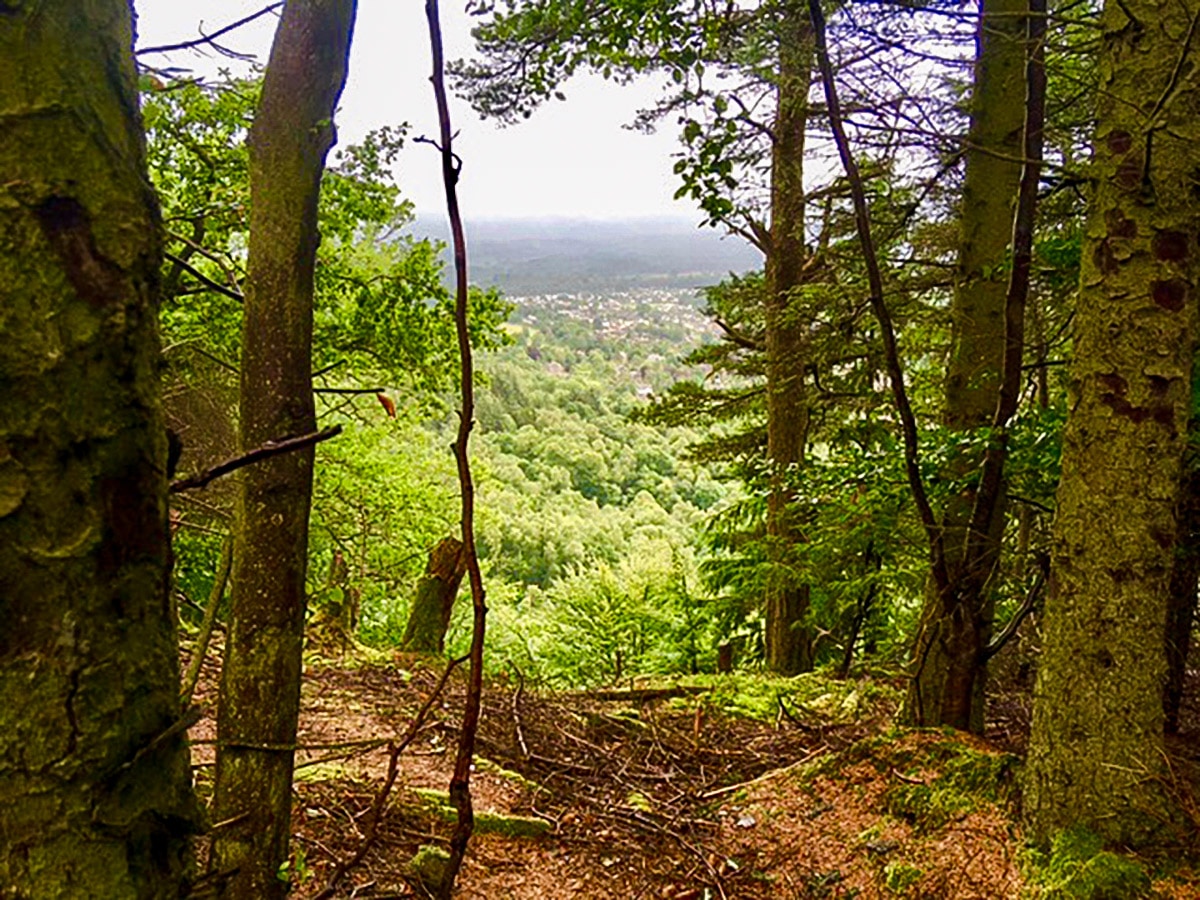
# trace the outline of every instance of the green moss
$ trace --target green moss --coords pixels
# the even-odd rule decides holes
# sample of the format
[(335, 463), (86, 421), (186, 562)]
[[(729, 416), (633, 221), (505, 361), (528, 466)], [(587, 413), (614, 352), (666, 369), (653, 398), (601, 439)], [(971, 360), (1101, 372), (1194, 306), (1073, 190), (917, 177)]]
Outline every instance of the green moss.
[[(837, 679), (823, 672), (814, 672), (786, 678), (749, 674), (699, 675), (682, 679), (677, 683), (690, 687), (709, 687), (708, 702), (730, 715), (761, 721), (773, 722), (781, 716), (781, 702), (789, 713), (802, 721), (815, 720), (846, 722), (859, 719), (871, 705), (885, 698), (897, 699), (898, 695), (891, 687), (874, 682), (863, 682)], [(688, 697), (678, 701), (678, 705), (693, 708), (697, 697)]]
[(432, 845), (422, 845), (409, 862), (407, 868), (409, 876), (430, 893), (436, 895), (439, 891), (446, 878), (450, 856), (448, 852), (439, 847)]
[(526, 778), (518, 772), (508, 769), (489, 759), (476, 756), (475, 761), (475, 767), (477, 772), (496, 776), (505, 779), (522, 788), (532, 791), (541, 791), (542, 787), (537, 783)]
[(486, 812), (476, 812), (475, 817), (475, 832), (496, 834), (512, 838), (532, 838), (547, 834), (550, 830), (550, 824), (544, 820), (514, 815), (504, 815)]
[(449, 796), (448, 792), (444, 790), (421, 788), (414, 788), (411, 792), (423, 801), (424, 805), (437, 806), (449, 805)]
[[(474, 811), (475, 833), (490, 833), (512, 838), (538, 837), (551, 831), (549, 823), (543, 820), (529, 817), (488, 812)], [(449, 823), (457, 822), (457, 811), (449, 802), (448, 792), (443, 791), (417, 788), (412, 791), (422, 800), (422, 807), (429, 813)]]
[[(880, 772), (894, 771), (900, 775), (922, 779), (915, 783), (897, 778), (884, 795), (885, 808), (890, 814), (909, 821), (918, 831), (935, 830), (958, 816), (974, 811), (986, 803), (1006, 803), (1013, 789), (1018, 758), (1011, 754), (993, 753), (964, 744), (955, 737), (935, 743), (912, 743), (896, 746), (900, 736), (893, 734), (890, 738), (870, 739), (847, 752), (860, 759), (870, 759)], [(938, 771), (937, 775), (928, 781), (923, 773)]]
[(888, 864), (884, 870), (884, 884), (887, 890), (891, 893), (903, 896), (908, 896), (910, 889), (918, 884), (923, 874), (921, 869), (906, 863), (897, 861)]
[(293, 774), (293, 780), (297, 782), (307, 782), (312, 783), (343, 780), (349, 778), (348, 771), (344, 765), (334, 762), (323, 762), (309, 765), (297, 766)]
[(1129, 900), (1150, 895), (1151, 880), (1140, 864), (1129, 858), (1104, 850), (1102, 839), (1095, 833), (1082, 827), (1060, 832), (1053, 840), (1050, 855), (1034, 852), (1031, 857), (1030, 881), (1041, 889), (1039, 896), (1043, 900)]

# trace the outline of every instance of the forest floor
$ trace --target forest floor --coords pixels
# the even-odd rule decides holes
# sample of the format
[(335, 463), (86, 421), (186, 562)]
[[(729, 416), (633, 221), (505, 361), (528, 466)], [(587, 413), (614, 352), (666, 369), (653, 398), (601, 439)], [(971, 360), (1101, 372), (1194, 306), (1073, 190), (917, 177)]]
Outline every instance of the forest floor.
[[(516, 671), (487, 683), (471, 786), (478, 826), (457, 884), (462, 898), (640, 898), (666, 900), (789, 898), (912, 898), (1126, 897), (1200, 898), (1200, 874), (1182, 860), (1196, 858), (1196, 819), (1183, 829), (1173, 855), (1137, 861), (1155, 876), (1152, 893), (1128, 893), (1140, 884), (1122, 868), (1109, 893), (1081, 892), (1100, 864), (1083, 856), (1036, 867), (1016, 822), (1016, 775), (1027, 727), (1027, 706), (1019, 692), (995, 699), (997, 725), (987, 740), (947, 732), (895, 730), (890, 723), (899, 691), (885, 680), (838, 681), (813, 675), (783, 681), (743, 675), (638, 682), (619, 690), (573, 693), (533, 691)], [(304, 682), (294, 798), (292, 896), (374, 899), (429, 896), (409, 863), (422, 846), (445, 847), (454, 823), (446, 799), (466, 681), (457, 670), (437, 692), (445, 662), (408, 656), (354, 663), (310, 660)], [(216, 667), (207, 665), (196, 701), (210, 712), (192, 731), (198, 787), (210, 791)], [(1186, 738), (1174, 747), (1174, 771), (1195, 774), (1200, 765), (1200, 716), (1190, 710)], [(385, 790), (393, 746), (406, 741), (390, 790)], [(329, 889), (331, 875), (350, 860), (356, 860)]]

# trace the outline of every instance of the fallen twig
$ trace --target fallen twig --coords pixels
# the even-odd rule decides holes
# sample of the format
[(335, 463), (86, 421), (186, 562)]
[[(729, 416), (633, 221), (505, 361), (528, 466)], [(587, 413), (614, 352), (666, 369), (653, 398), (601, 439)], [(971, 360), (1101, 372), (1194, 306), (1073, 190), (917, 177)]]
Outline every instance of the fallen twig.
[(530, 753), (524, 735), (519, 706), (520, 699), (524, 689), (524, 677), (520, 669), (513, 665), (518, 678), (518, 686), (513, 696), (512, 703), (512, 710), (517, 739), (522, 754), (525, 760), (530, 760)]
[(798, 761), (783, 767), (772, 770), (751, 780), (704, 792), (698, 796), (703, 800), (708, 800), (765, 782), (794, 771), (826, 752), (827, 747), (823, 746), (811, 751)]

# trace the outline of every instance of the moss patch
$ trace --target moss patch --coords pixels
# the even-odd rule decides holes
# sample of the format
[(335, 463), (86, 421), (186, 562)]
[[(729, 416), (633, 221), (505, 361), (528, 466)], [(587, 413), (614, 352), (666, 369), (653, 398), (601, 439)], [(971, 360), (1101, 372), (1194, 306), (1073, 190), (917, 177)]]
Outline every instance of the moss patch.
[(476, 772), (496, 776), (511, 782), (515, 785), (531, 791), (538, 791), (542, 790), (541, 786), (535, 782), (528, 779), (518, 772), (508, 769), (489, 759), (476, 756), (475, 761)]
[[(899, 696), (895, 690), (884, 684), (836, 679), (822, 672), (812, 672), (788, 678), (766, 677), (757, 674), (701, 675), (680, 679), (678, 685), (710, 688), (710, 693), (703, 695), (710, 704), (730, 715), (760, 721), (771, 722), (783, 715), (781, 706), (792, 716), (801, 721), (849, 722), (856, 721), (869, 712), (871, 706), (881, 701), (897, 701)], [(682, 706), (694, 707), (697, 697), (688, 697), (675, 702)]]
[(351, 777), (343, 764), (332, 762), (322, 762), (308, 765), (296, 766), (293, 775), (293, 780), (297, 782), (317, 782), (345, 780)]
[[(885, 807), (889, 813), (910, 822), (919, 831), (936, 830), (959, 815), (977, 810), (981, 803), (1001, 803), (1007, 800), (1013, 788), (1017, 759), (1014, 755), (984, 751), (953, 740), (922, 747), (924, 752), (916, 755), (900, 754), (893, 767), (897, 779), (884, 795)], [(921, 771), (930, 769), (941, 770), (934, 778), (925, 778)]]
[(1104, 850), (1101, 838), (1090, 830), (1078, 828), (1065, 831), (1054, 837), (1050, 854), (1034, 852), (1031, 856), (1030, 881), (1042, 888), (1039, 897), (1043, 900), (1129, 900), (1150, 895), (1151, 881), (1142, 866), (1132, 859)]
[[(505, 837), (516, 838), (525, 838), (538, 837), (551, 831), (550, 823), (540, 819), (516, 815), (510, 815), (476, 810), (474, 814), (475, 834), (494, 834)], [(449, 823), (457, 822), (457, 810), (449, 804), (448, 792), (429, 789), (414, 789), (413, 791), (422, 801), (423, 808), (431, 814)]]
[(422, 845), (409, 862), (407, 868), (409, 876), (428, 892), (435, 895), (439, 892), (446, 878), (450, 856), (448, 852), (441, 848), (433, 845)]

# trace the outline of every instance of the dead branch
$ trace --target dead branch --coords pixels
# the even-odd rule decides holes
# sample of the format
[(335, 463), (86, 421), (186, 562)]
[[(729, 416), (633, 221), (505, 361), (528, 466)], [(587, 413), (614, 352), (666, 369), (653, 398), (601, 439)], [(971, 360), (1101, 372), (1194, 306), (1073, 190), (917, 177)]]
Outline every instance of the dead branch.
[(676, 686), (668, 688), (620, 689), (586, 692), (585, 696), (598, 701), (633, 702), (637, 703), (665, 699), (669, 699), (711, 693), (712, 687), (692, 686)]
[(233, 541), (232, 534), (227, 534), (223, 540), (218, 571), (203, 613), (203, 618), (189, 665), (184, 677), (181, 692), (181, 705), (185, 708), (189, 706), (198, 681), (216, 620), (216, 614), (227, 585), (231, 568)]
[(1047, 578), (1049, 563), (1048, 556), (1043, 555), (1038, 560), (1039, 568), (1035, 581), (1026, 594), (1021, 605), (998, 635), (985, 647), (981, 653), (982, 658), (985, 662), (997, 654), (1015, 634), (1022, 622), (1035, 607), (1040, 596)]
[(526, 760), (530, 760), (530, 752), (525, 739), (519, 706), (521, 697), (524, 690), (524, 676), (520, 669), (513, 665), (518, 678), (518, 687), (513, 696), (512, 703), (512, 711), (517, 739), (522, 755)]
[(180, 269), (186, 272), (199, 281), (203, 287), (216, 292), (239, 303), (244, 303), (244, 295), (238, 291), (232, 289), (210, 278), (192, 265), (183, 257), (166, 251), (163, 255)]
[(703, 800), (708, 800), (751, 787), (790, 773), (802, 767), (828, 750), (827, 746), (822, 746), (816, 749), (812, 750), (799, 760), (786, 766), (771, 770), (753, 779), (735, 784), (703, 792), (698, 796)]
[(942, 535), (920, 472), (920, 455), (916, 422), (907, 390), (894, 327), (886, 301), (878, 254), (871, 231), (871, 223), (863, 180), (848, 140), (828, 49), (825, 18), (820, 0), (809, 0), (815, 48), (824, 91), (831, 130), (844, 168), (854, 207), (856, 224), (867, 272), (870, 291), (869, 301), (879, 325), (894, 404), (901, 422), (906, 470), (911, 492), (931, 548), (931, 569), (939, 591), (947, 591), (950, 582)]
[(136, 51), (137, 56), (159, 53), (166, 53), (180, 50), (191, 49), (205, 45), (214, 45), (216, 39), (248, 24), (253, 21), (278, 9), (283, 6), (283, 2), (275, 2), (261, 9), (254, 13), (218, 30), (210, 35), (204, 35), (200, 38), (171, 45), (162, 45), (145, 48), (141, 48)]
[(216, 479), (244, 467), (261, 461), (268, 458), (308, 447), (339, 435), (343, 430), (341, 424), (303, 435), (273, 440), (245, 453), (218, 464), (198, 474), (170, 482), (169, 493), (176, 493), (203, 488)]

